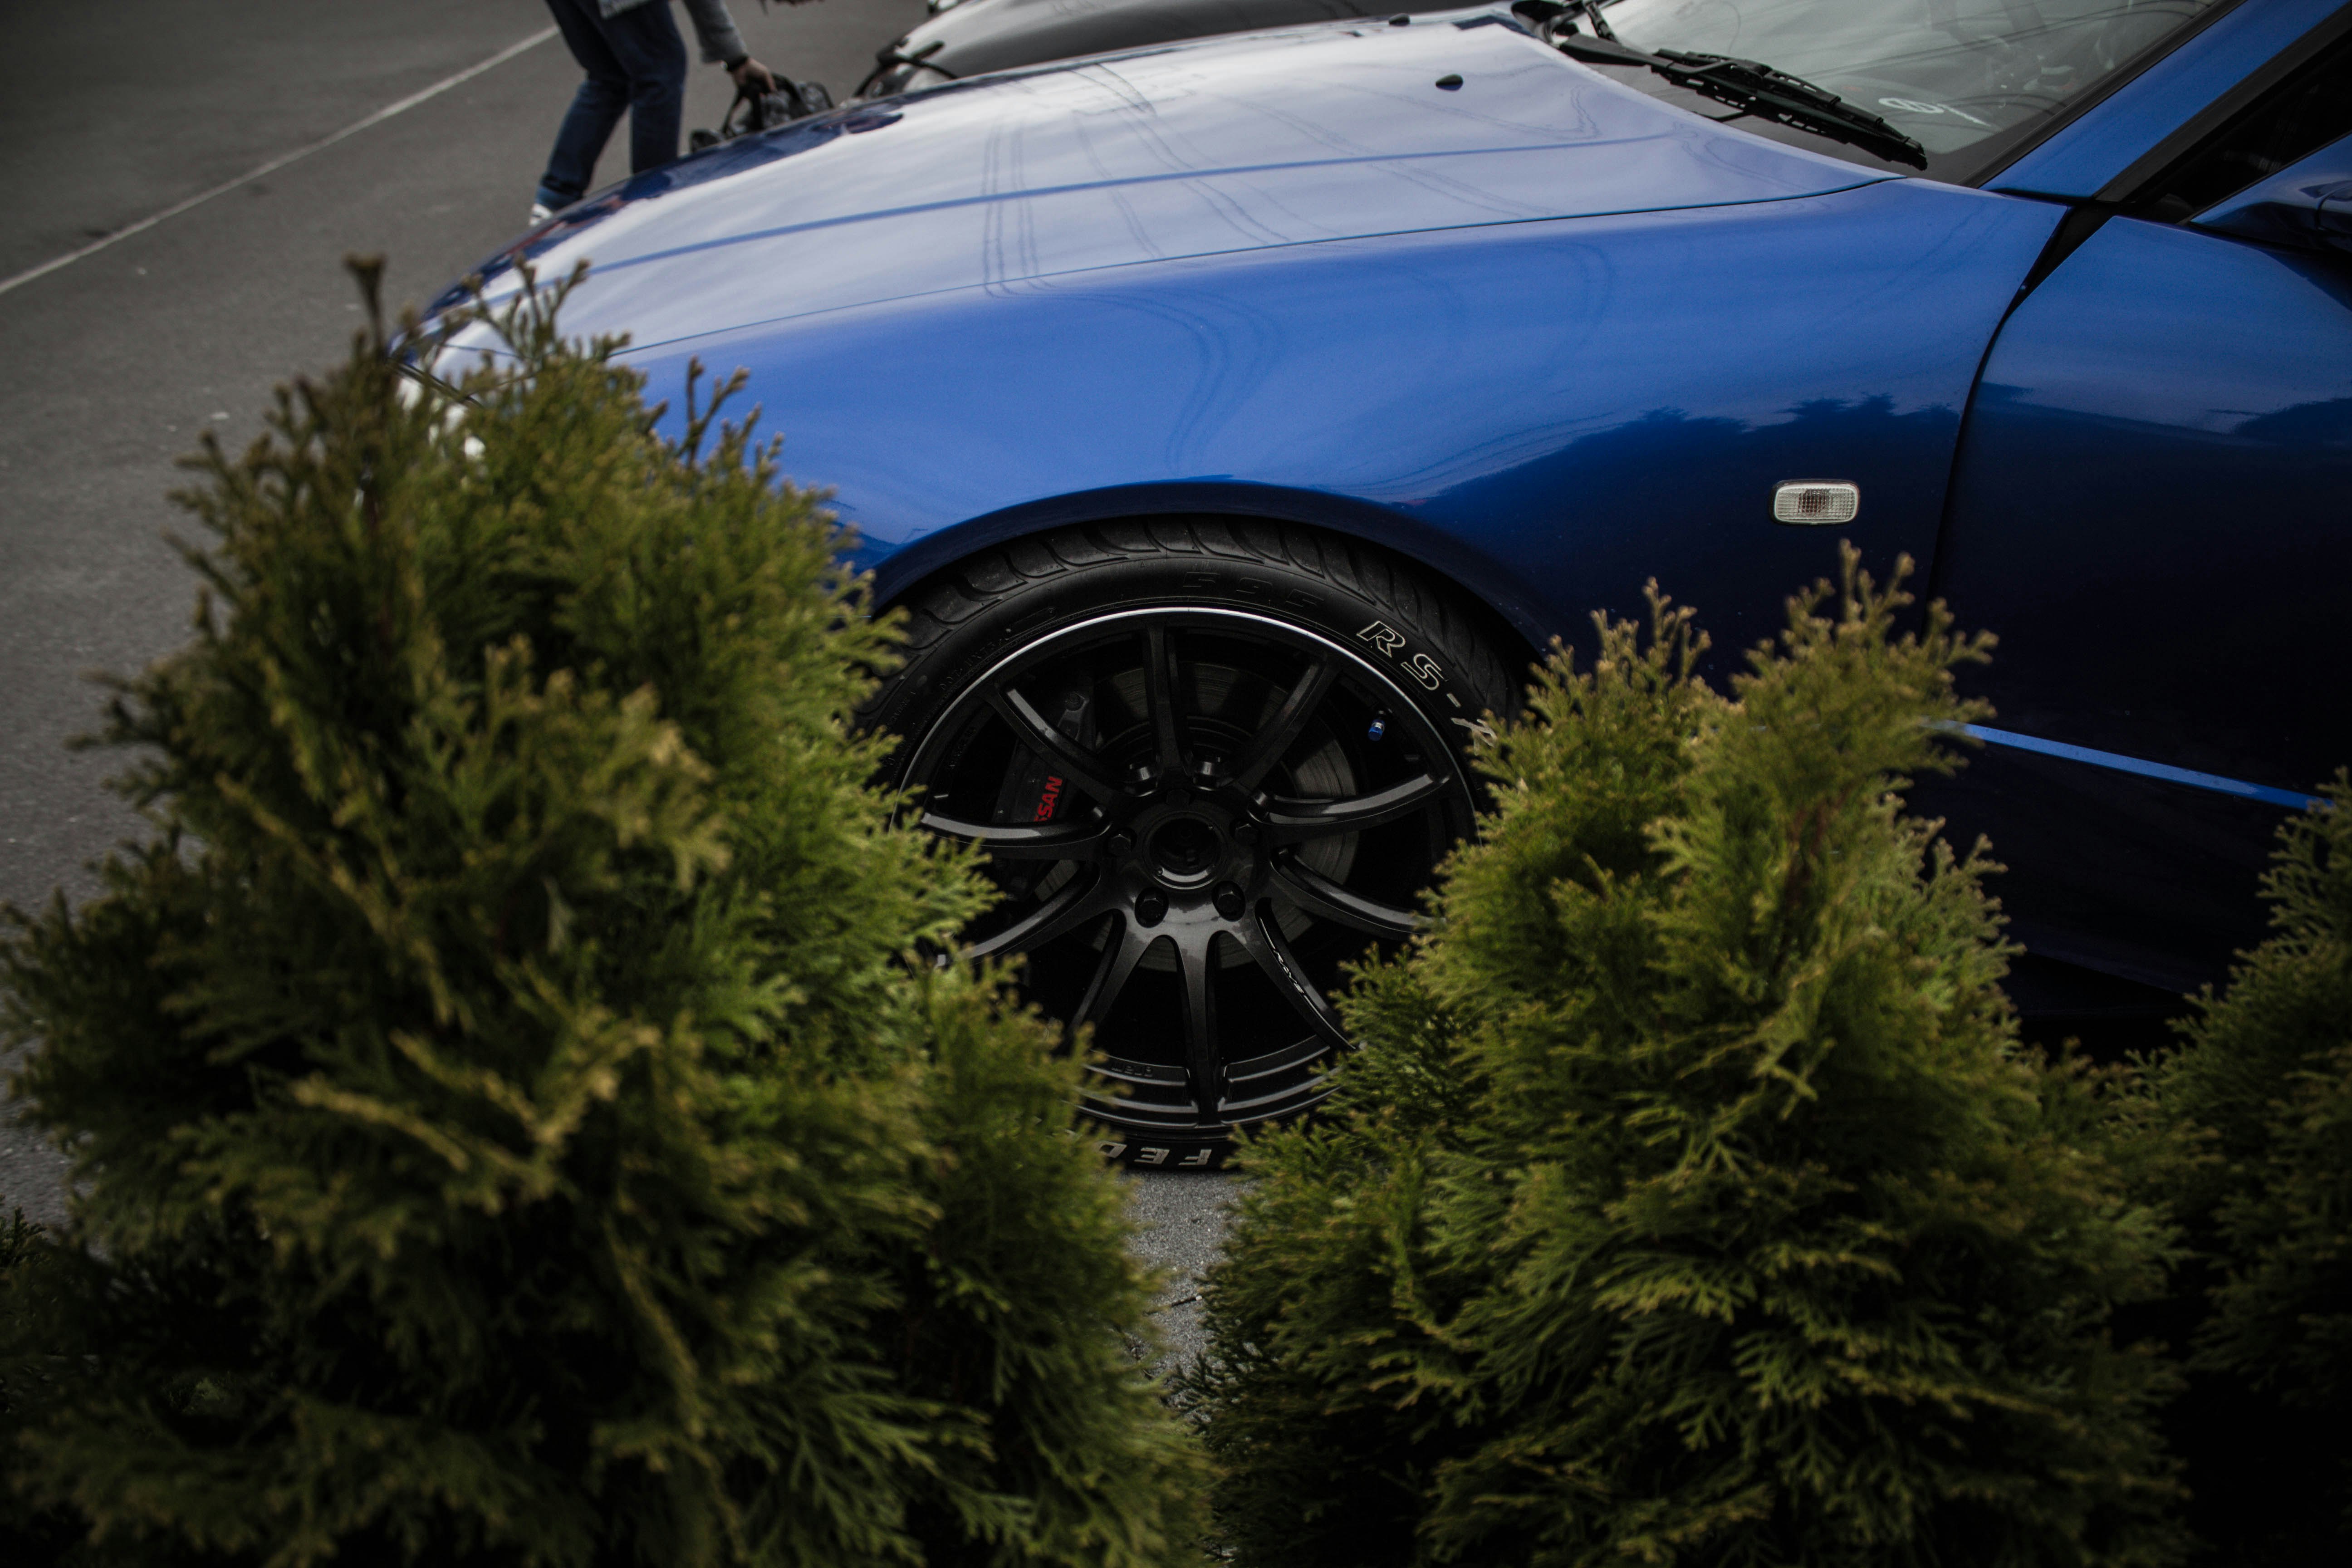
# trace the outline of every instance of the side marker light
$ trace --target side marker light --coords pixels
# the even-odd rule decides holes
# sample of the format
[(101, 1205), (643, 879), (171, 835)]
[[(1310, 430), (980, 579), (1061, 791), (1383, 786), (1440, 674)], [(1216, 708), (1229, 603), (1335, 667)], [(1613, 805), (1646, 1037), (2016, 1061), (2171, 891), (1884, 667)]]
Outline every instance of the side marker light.
[(1773, 489), (1772, 513), (1775, 522), (1801, 526), (1825, 526), (1843, 524), (1853, 521), (1859, 512), (1859, 485), (1847, 481), (1803, 480), (1781, 482)]

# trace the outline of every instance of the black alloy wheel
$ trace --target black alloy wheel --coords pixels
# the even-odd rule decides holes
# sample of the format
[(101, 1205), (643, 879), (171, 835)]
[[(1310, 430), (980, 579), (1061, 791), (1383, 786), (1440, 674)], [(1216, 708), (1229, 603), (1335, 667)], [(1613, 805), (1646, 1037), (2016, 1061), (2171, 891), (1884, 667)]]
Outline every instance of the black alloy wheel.
[[(1022, 956), (1024, 994), (1094, 1046), (1085, 1110), (1107, 1130), (1105, 1152), (1142, 1164), (1214, 1165), (1239, 1127), (1302, 1114), (1326, 1096), (1329, 1069), (1349, 1043), (1328, 997), (1347, 963), (1402, 942), (1419, 926), (1418, 898), (1444, 856), (1474, 826), (1475, 785), (1461, 752), (1493, 706), (1500, 663), (1480, 647), (1445, 653), (1486, 679), (1465, 688), (1388, 595), (1369, 594), (1367, 552), (1307, 535), (1276, 535), (1287, 559), (1183, 560), (1163, 528), (1127, 537), (1100, 528), (1056, 536), (1050, 616), (1034, 616), (1022, 574), (977, 616), (963, 582), (956, 632), (924, 640), (876, 704), (908, 738), (899, 773), (922, 826), (984, 847), (1003, 900), (965, 933), (973, 957)], [(1176, 537), (1194, 542), (1231, 526), (1202, 519)], [(1310, 543), (1320, 576), (1299, 569), (1299, 545)]]

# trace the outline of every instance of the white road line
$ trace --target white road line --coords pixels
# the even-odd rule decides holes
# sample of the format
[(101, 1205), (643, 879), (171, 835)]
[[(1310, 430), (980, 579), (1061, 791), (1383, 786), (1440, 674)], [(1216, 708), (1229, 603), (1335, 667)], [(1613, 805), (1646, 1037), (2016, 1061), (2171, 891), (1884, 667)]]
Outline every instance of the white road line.
[(383, 121), (454, 88), (555, 37), (558, 29), (551, 26), (504, 48), (487, 58), (320, 140), (268, 162), (239, 176), (185, 199), (92, 243), (1, 281), (1, 295), (172, 218), (217, 196), (265, 176)]

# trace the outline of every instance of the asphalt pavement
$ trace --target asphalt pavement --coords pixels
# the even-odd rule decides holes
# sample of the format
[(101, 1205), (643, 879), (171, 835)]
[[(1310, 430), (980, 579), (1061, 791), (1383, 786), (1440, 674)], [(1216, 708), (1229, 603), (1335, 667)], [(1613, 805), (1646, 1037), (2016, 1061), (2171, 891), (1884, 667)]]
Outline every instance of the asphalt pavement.
[[(520, 230), (554, 130), (579, 74), (538, 0), (102, 0), (87, 5), (0, 5), (0, 899), (24, 909), (93, 890), (89, 864), (142, 825), (103, 785), (123, 758), (65, 747), (100, 720), (95, 672), (133, 672), (186, 638), (194, 580), (165, 538), (192, 525), (166, 498), (182, 479), (173, 464), (208, 429), (235, 447), (253, 437), (274, 384), (339, 360), (361, 318), (343, 257), (383, 253), (390, 301), (421, 303)], [(922, 0), (836, 0), (797, 6), (734, 0), (736, 19), (757, 58), (847, 97), (885, 45), (923, 16)], [(1171, 1270), (1162, 1315), (1181, 1350), (1192, 1348), (1197, 1275), (1221, 1237), (1224, 1181), (1173, 1174), (1138, 1178), (1144, 1253)], [(0, 1123), (0, 1202), (53, 1224), (64, 1215), (63, 1158), (20, 1126)], [(690, 79), (686, 125), (716, 126), (733, 91), (720, 70), (697, 62)], [(599, 175), (623, 173), (625, 128)]]

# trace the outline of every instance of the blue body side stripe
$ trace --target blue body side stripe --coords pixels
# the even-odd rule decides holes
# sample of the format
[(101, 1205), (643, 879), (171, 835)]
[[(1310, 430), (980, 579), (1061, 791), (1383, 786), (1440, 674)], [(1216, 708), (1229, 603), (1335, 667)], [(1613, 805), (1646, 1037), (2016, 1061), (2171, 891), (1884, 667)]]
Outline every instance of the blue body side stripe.
[(1959, 725), (1961, 731), (1992, 744), (2007, 746), (2168, 782), (2247, 798), (2293, 809), (2320, 808), (2329, 804), (2321, 797), (2089, 748), (1978, 725)]

